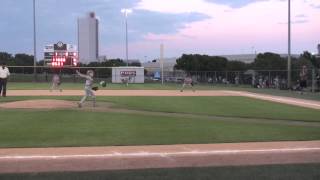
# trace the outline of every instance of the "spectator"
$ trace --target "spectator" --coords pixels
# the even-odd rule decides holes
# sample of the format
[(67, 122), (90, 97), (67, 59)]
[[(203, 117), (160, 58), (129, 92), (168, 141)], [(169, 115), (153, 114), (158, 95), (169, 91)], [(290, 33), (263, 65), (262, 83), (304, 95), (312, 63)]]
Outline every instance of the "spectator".
[(2, 66), (0, 68), (0, 95), (1, 97), (1, 93), (2, 91), (2, 96), (5, 97), (6, 97), (6, 92), (7, 80), (10, 75), (9, 69), (7, 68), (6, 63), (2, 63)]

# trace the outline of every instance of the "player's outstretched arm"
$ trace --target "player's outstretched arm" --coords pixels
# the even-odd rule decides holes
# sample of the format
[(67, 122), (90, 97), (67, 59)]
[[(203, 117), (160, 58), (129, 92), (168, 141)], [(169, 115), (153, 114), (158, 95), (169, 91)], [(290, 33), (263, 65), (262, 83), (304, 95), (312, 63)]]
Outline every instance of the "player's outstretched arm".
[(87, 75), (80, 73), (77, 69), (76, 71), (77, 75), (81, 76), (79, 77), (87, 78)]
[(77, 69), (76, 72), (79, 76), (89, 80), (93, 80), (93, 78), (88, 75), (87, 75), (80, 73)]

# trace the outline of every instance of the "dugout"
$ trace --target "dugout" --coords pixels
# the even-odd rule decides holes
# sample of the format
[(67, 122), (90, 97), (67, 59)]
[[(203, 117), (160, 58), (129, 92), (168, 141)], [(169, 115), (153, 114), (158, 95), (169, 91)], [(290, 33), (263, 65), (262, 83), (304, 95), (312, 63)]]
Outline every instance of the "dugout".
[(112, 67), (112, 83), (122, 83), (126, 82), (131, 83), (144, 83), (144, 67)]

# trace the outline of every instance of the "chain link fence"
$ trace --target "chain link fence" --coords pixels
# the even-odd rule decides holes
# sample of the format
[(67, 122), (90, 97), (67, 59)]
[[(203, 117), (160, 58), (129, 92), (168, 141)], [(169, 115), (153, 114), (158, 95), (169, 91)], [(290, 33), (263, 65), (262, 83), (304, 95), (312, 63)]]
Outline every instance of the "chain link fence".
[[(243, 85), (255, 88), (264, 88), (287, 89), (287, 70), (257, 70), (235, 71), (207, 71), (187, 72), (179, 70), (174, 71), (167, 71), (163, 72), (163, 83), (182, 83), (186, 76), (191, 76), (195, 83), (210, 85), (220, 85), (218, 84), (237, 86)], [(83, 81), (83, 79), (76, 75), (75, 71), (78, 70), (83, 73), (90, 69), (95, 71), (95, 81), (100, 83), (101, 79), (111, 84), (112, 76), (112, 67), (73, 67), (53, 68), (43, 66), (45, 67), (36, 67), (36, 73), (37, 71), (36, 80), (38, 82), (51, 82), (53, 75), (58, 74), (63, 82), (69, 82), (78, 83)], [(35, 67), (29, 66), (12, 66), (7, 68), (9, 68), (11, 73), (10, 80), (12, 82), (31, 82), (35, 81), (33, 73)], [(306, 75), (307, 87), (314, 92), (319, 92), (320, 88), (320, 71), (313, 69), (308, 69)], [(160, 69), (149, 69), (145, 71), (144, 80), (145, 78), (145, 83), (162, 83), (162, 75)], [(296, 69), (291, 72), (292, 88), (294, 90), (299, 88), (301, 77), (301, 70)]]

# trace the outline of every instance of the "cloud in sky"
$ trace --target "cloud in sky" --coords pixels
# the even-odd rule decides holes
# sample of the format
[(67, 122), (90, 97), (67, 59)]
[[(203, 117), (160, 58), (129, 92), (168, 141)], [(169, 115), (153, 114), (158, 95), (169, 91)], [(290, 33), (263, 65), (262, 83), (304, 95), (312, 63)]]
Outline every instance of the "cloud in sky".
[(228, 5), (229, 6), (233, 8), (239, 8), (252, 3), (262, 1), (268, 1), (266, 0), (206, 0), (209, 2), (220, 4)]
[[(278, 23), (281, 22), (287, 23), (287, 1), (279, 0), (252, 1), (252, 3), (247, 3), (250, 1), (242, 1), (241, 7), (235, 8), (229, 6), (227, 1), (218, 3), (213, 1), (209, 2), (206, 0), (198, 0), (196, 4), (194, 0), (186, 1), (172, 0), (170, 4), (180, 8), (175, 8), (169, 5), (168, 6), (161, 4), (162, 0), (144, 0), (138, 4), (138, 8), (149, 9), (154, 11), (175, 13), (188, 12), (197, 12), (206, 14), (213, 18), (207, 19), (189, 24), (188, 27), (181, 30), (174, 36), (168, 36), (164, 35), (158, 36), (154, 34), (148, 35), (146, 39), (155, 41), (161, 39), (169, 39), (167, 49), (173, 49), (179, 45), (180, 52), (185, 53), (192, 52), (196, 53), (225, 54), (251, 53), (253, 45), (258, 52), (268, 51), (272, 51), (280, 53), (285, 53), (287, 49), (287, 26)], [(316, 45), (320, 40), (317, 35), (320, 31), (320, 27), (317, 19), (320, 19), (320, 11), (313, 8), (310, 4), (318, 0), (296, 0), (292, 2), (292, 20), (293, 24), (292, 29), (292, 48), (294, 53), (300, 53), (305, 50), (314, 51)], [(195, 37), (194, 39), (183, 38), (183, 35)], [(306, 17), (300, 17), (302, 13)]]
[[(77, 18), (85, 15), (90, 11), (95, 11), (100, 20), (100, 29), (101, 47), (122, 44), (124, 39), (124, 16), (119, 12), (123, 8), (134, 8), (139, 0), (124, 1), (112, 0), (70, 0), (66, 1), (62, 0), (42, 0), (37, 2), (37, 30), (38, 48), (41, 52), (45, 44), (55, 43), (60, 40), (70, 43), (76, 44), (77, 29)], [(32, 1), (10, 0), (2, 0), (0, 10), (0, 31), (2, 35), (1, 39), (8, 43), (5, 45), (0, 45), (0, 50), (5, 51), (18, 52), (22, 51), (32, 52), (33, 27), (32, 16)], [(170, 34), (177, 33), (179, 29), (183, 28), (189, 23), (202, 20), (208, 18), (206, 15), (194, 12), (174, 14), (135, 9), (133, 13), (128, 17), (129, 25), (129, 36), (131, 42), (142, 40), (144, 36), (149, 33), (162, 34)]]
[[(37, 0), (37, 30), (38, 50), (40, 57), (44, 45), (57, 42), (61, 40), (68, 43), (77, 44), (77, 18), (93, 10), (100, 19), (100, 48), (101, 56), (105, 54), (109, 57), (124, 57), (125, 28), (123, 15), (119, 12), (123, 8), (133, 8), (133, 13), (128, 16), (130, 49), (129, 53), (132, 58), (157, 57), (160, 43), (165, 43), (167, 56), (179, 56), (183, 53), (230, 54), (250, 52), (253, 45), (259, 51), (265, 51), (286, 52), (286, 26), (282, 24), (287, 22), (286, 1), (280, 0), (237, 0), (233, 1), (221, 0), (100, 0)], [(32, 21), (32, 0), (1, 0), (0, 13), (0, 40), (5, 43), (0, 43), (0, 51), (8, 51), (12, 53), (21, 52), (32, 53), (33, 46)], [(320, 6), (318, 0), (293, 0), (292, 4), (293, 32), (293, 51), (298, 52), (314, 48), (320, 40), (318, 36), (320, 29), (318, 21), (320, 17), (320, 10), (314, 7)]]

